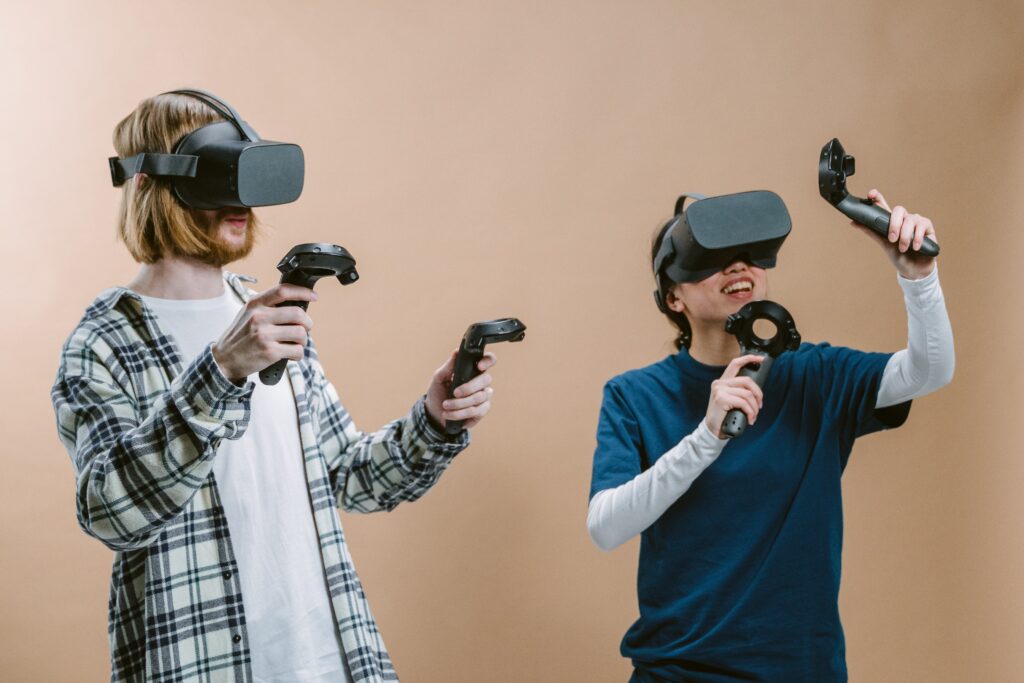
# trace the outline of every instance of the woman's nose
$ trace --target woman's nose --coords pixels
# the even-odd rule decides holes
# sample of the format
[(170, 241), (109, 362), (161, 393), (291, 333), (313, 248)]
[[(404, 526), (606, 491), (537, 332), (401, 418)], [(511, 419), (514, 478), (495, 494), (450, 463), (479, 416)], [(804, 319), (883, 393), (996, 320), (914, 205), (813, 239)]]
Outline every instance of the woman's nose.
[(739, 272), (748, 268), (748, 264), (745, 260), (741, 258), (734, 261), (727, 266), (723, 271), (723, 273), (730, 274), (728, 273)]

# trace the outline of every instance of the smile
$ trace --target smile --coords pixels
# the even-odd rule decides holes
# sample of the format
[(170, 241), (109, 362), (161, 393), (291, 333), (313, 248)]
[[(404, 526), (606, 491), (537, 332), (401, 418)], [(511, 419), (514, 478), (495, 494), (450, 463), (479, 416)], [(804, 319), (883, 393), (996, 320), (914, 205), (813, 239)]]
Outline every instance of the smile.
[(746, 279), (742, 279), (728, 284), (721, 291), (725, 294), (731, 294), (739, 292), (747, 292), (752, 291), (753, 287), (752, 281)]

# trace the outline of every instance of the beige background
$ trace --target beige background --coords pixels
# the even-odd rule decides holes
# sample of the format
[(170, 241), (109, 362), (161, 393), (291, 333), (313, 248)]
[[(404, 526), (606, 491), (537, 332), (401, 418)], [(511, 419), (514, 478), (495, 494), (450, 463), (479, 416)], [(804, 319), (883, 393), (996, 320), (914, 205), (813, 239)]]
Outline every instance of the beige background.
[(953, 385), (917, 403), (906, 428), (859, 442), (845, 478), (846, 542), (841, 602), (853, 681), (1011, 681), (1024, 672), (1023, 450), (1020, 445), (1020, 260), (1024, 238), (1016, 205), (1024, 175), (1024, 66), (1019, 58), (1024, 12), (1020, 2), (859, 4), (554, 0), (404, 2), (4, 2), (0, 23), (4, 163), (0, 163), (0, 248), (4, 289), (0, 570), (0, 676), (6, 680), (100, 680), (108, 675), (105, 612), (111, 553), (75, 525), (73, 468), (57, 439), (48, 394), (63, 340), (99, 289), (131, 279), (136, 267), (113, 235), (117, 193), (106, 174), (112, 126), (145, 96), (183, 85), (206, 87), (231, 101), (264, 137), (301, 143), (307, 156), (307, 186), (298, 203), (261, 211), (270, 233), (238, 270), (276, 283), (274, 263), (295, 242), (336, 240), (357, 255), (362, 281), (346, 290), (326, 281), (312, 311), (322, 358), (358, 424), (371, 429), (406, 410), (471, 321), (514, 314), (530, 326), (525, 344), (499, 346), (494, 413), (475, 431), (473, 444), (426, 499), (387, 515), (344, 518), (353, 553), (399, 672), (406, 681), (624, 681), (630, 668), (618, 654), (618, 640), (635, 615), (636, 541), (605, 555), (586, 536), (585, 515), (596, 417), (604, 380), (669, 353), (670, 330), (650, 301), (647, 241), (682, 190), (718, 193), (769, 187), (786, 198), (795, 227), (770, 278), (772, 297), (792, 310), (805, 339), (894, 351), (906, 340), (901, 298), (889, 262), (816, 195), (816, 157), (823, 142), (838, 135), (859, 163), (849, 187), (860, 195), (877, 184), (890, 199), (934, 218), (943, 251), (940, 270), (956, 335), (958, 366)]

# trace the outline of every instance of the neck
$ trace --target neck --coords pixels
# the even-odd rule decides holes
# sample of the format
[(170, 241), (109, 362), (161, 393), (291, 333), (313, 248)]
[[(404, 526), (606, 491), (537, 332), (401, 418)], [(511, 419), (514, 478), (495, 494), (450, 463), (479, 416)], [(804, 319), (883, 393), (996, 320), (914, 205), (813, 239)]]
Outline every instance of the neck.
[(740, 345), (734, 336), (724, 331), (724, 322), (722, 325), (694, 327), (689, 351), (689, 355), (696, 360), (706, 365), (719, 366), (726, 365), (740, 355)]
[(166, 257), (152, 264), (144, 264), (135, 278), (128, 284), (128, 288), (142, 295), (157, 298), (186, 300), (214, 298), (221, 295), (224, 289), (222, 268), (185, 257)]

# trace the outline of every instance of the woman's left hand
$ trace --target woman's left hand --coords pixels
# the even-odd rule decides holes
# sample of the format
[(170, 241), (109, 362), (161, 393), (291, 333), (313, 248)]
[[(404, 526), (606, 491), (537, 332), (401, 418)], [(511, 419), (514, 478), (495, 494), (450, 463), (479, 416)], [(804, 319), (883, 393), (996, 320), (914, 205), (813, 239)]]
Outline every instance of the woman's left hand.
[(431, 419), (443, 428), (446, 422), (450, 420), (464, 421), (463, 427), (468, 429), (477, 425), (490, 410), (493, 392), (492, 377), (488, 371), (497, 362), (494, 353), (486, 352), (476, 366), (479, 374), (455, 389), (452, 398), (449, 398), (449, 390), (453, 377), (455, 361), (457, 354), (457, 349), (449, 358), (434, 374), (427, 391), (426, 400), (426, 409)]
[(926, 237), (936, 241), (935, 231), (931, 220), (921, 215), (908, 213), (904, 207), (899, 205), (891, 209), (882, 194), (877, 189), (872, 189), (867, 196), (882, 208), (891, 213), (887, 238), (879, 235), (873, 231), (855, 222), (851, 222), (881, 245), (899, 273), (906, 279), (915, 280), (923, 278), (930, 274), (935, 268), (934, 258), (923, 255), (917, 252)]

